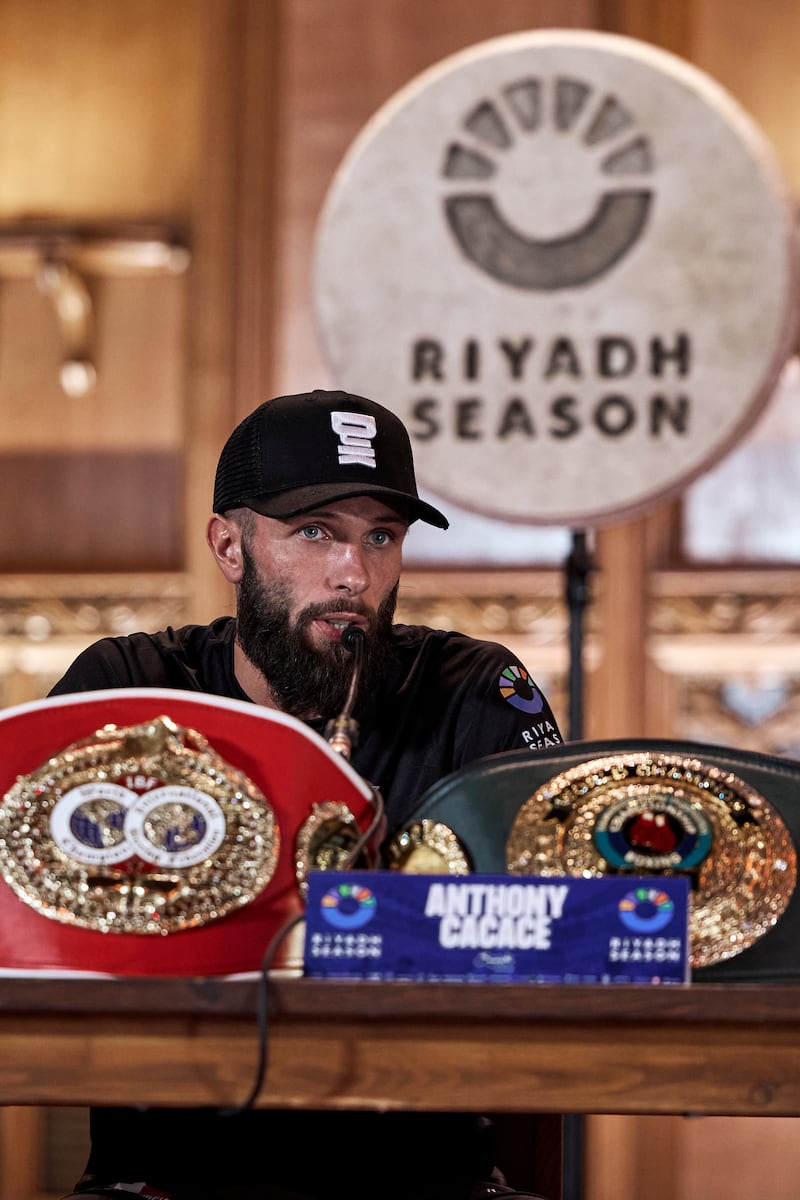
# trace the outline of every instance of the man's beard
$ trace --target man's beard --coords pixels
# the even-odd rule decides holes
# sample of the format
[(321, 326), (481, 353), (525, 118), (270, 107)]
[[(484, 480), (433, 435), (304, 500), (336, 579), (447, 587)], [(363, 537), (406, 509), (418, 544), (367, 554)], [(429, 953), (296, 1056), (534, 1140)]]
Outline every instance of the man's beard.
[(396, 585), (375, 612), (368, 611), (355, 599), (346, 599), (307, 606), (293, 622), (290, 617), (291, 589), (281, 580), (267, 582), (261, 579), (248, 548), (243, 544), (243, 572), (238, 591), (237, 608), (237, 641), (247, 657), (265, 678), (277, 706), (288, 714), (303, 718), (315, 717), (332, 718), (341, 712), (347, 698), (355, 664), (353, 654), (335, 641), (316, 647), (308, 640), (308, 628), (314, 619), (340, 612), (356, 613), (364, 619), (364, 640), (356, 709), (360, 708), (378, 686), (394, 659), (391, 634), (398, 589)]

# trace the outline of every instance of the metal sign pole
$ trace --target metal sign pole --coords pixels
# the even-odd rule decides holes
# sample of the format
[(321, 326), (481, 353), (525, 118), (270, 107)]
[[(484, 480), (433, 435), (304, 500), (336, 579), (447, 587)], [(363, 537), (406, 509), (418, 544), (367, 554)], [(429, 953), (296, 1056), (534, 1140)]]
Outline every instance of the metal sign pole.
[(570, 741), (580, 740), (584, 737), (583, 724), (584, 676), (583, 652), (584, 636), (584, 616), (590, 600), (589, 578), (594, 565), (587, 547), (587, 535), (585, 530), (573, 530), (571, 550), (566, 561), (566, 589), (565, 596), (569, 617), (569, 678), (568, 737)]
[[(565, 595), (569, 619), (568, 708), (568, 737), (571, 742), (583, 738), (584, 693), (584, 616), (590, 600), (590, 575), (594, 567), (587, 545), (586, 530), (573, 530), (571, 548), (565, 564)], [(562, 1200), (583, 1200), (584, 1117), (574, 1114), (564, 1114), (562, 1121)]]

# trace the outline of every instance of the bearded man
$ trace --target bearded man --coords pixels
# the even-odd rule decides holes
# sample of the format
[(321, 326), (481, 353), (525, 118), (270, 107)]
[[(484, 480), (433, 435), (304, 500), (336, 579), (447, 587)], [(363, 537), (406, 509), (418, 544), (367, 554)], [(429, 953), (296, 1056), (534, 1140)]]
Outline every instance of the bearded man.
[[(372, 400), (338, 391), (316, 391), (268, 400), (245, 418), (229, 437), (220, 455), (206, 540), (220, 569), (236, 591), (236, 614), (202, 624), (101, 640), (78, 657), (50, 694), (123, 687), (169, 687), (252, 702), (293, 715), (324, 735), (347, 701), (355, 668), (346, 630), (359, 629), (361, 663), (353, 715), (360, 733), (350, 763), (384, 799), (387, 840), (412, 817), (424, 792), (447, 774), (478, 759), (504, 750), (549, 747), (562, 741), (555, 718), (528, 671), (506, 648), (457, 633), (393, 622), (408, 526), (418, 519), (446, 530), (446, 516), (418, 495), (409, 435), (397, 416)], [(245, 1111), (231, 1117), (210, 1110), (93, 1109), (90, 1158), (74, 1196), (119, 1196), (120, 1190), (170, 1200), (471, 1200), (515, 1194), (494, 1165), (491, 1123), (470, 1114)]]

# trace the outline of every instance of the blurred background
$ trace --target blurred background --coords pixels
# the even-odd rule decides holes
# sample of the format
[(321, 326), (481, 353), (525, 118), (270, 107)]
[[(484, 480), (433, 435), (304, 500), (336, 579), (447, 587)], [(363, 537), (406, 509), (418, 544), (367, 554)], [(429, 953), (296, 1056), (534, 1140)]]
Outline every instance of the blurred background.
[[(800, 192), (800, 5), (791, 0), (443, 0), (0, 0), (0, 512), (0, 706), (41, 698), (81, 647), (105, 634), (205, 621), (231, 609), (232, 600), (205, 547), (204, 531), (218, 451), (235, 421), (268, 396), (332, 384), (314, 323), (310, 274), (315, 227), (326, 192), (347, 147), (376, 109), (417, 74), (452, 52), (497, 35), (547, 26), (624, 33), (674, 52), (710, 74), (742, 104), (770, 140), (793, 194)], [(583, 648), (585, 737), (671, 737), (727, 744), (796, 757), (800, 751), (800, 520), (800, 362), (793, 356), (753, 431), (675, 501), (592, 534)], [(507, 526), (446, 507), (454, 530), (440, 542), (412, 529), (398, 617), (497, 639), (518, 653), (547, 693), (566, 732), (570, 657), (565, 581), (571, 530)], [(586, 1200), (736, 1200), (758, 1195), (795, 1200), (800, 1161), (794, 1120), (606, 1116), (587, 1120)], [(42, 1200), (68, 1190), (84, 1162), (86, 1114), (79, 1110), (0, 1110), (0, 1200)]]

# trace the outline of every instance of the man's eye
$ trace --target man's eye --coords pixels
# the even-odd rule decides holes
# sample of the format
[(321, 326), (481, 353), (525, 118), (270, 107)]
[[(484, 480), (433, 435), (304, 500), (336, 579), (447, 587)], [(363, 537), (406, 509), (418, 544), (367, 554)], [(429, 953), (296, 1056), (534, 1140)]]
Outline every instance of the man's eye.
[(371, 540), (374, 545), (381, 546), (388, 544), (392, 541), (392, 536), (387, 530), (374, 530), (371, 535)]
[(320, 527), (314, 524), (310, 524), (300, 528), (301, 536), (310, 540), (317, 540), (321, 535), (321, 531)]

